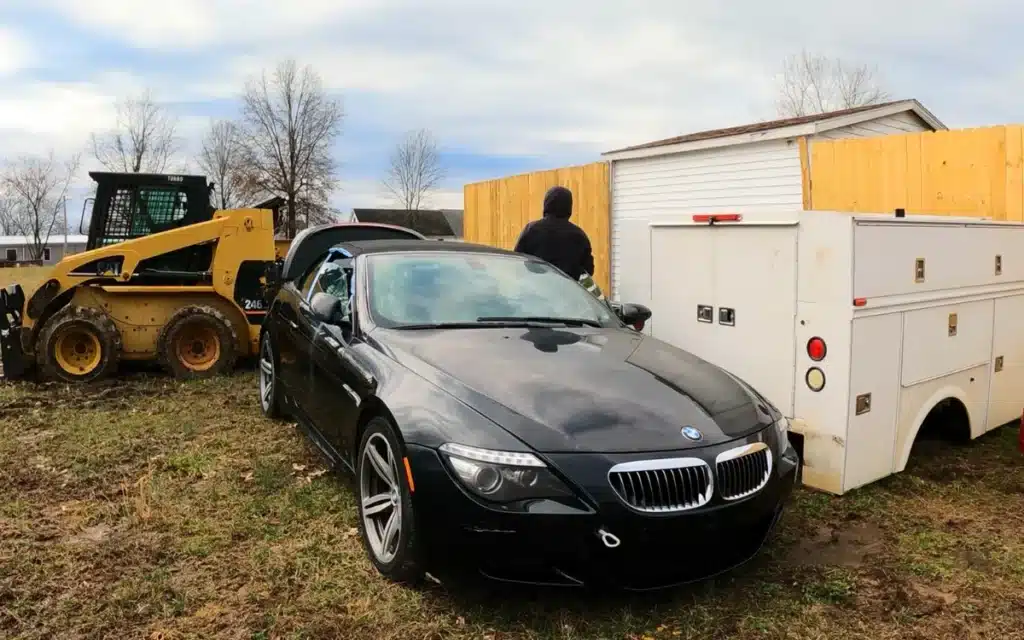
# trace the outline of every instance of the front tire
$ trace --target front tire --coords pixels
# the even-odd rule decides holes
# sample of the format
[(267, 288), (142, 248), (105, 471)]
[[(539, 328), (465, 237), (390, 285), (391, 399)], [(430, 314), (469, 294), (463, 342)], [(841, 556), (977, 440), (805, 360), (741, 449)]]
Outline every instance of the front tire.
[(45, 379), (71, 383), (94, 382), (107, 377), (116, 370), (120, 357), (122, 346), (121, 336), (113, 320), (101, 311), (90, 307), (68, 306), (58, 312), (46, 322), (36, 344), (37, 365)]
[(266, 417), (276, 420), (284, 418), (282, 395), (278, 375), (278, 362), (269, 331), (265, 331), (260, 338), (259, 367), (259, 382), (260, 406), (263, 413)]
[(372, 563), (381, 574), (391, 581), (413, 585), (421, 582), (425, 574), (420, 556), (416, 523), (412, 502), (412, 495), (404, 469), (403, 450), (395, 429), (388, 420), (376, 416), (367, 426), (360, 441), (357, 471), (357, 492), (360, 537)]

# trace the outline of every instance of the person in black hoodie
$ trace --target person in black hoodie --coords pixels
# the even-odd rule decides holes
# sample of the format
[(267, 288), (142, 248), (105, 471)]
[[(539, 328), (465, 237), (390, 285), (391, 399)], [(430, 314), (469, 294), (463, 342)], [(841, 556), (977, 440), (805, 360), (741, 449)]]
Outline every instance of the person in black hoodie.
[(594, 260), (590, 241), (585, 232), (569, 220), (572, 214), (573, 196), (570, 190), (561, 186), (555, 186), (548, 190), (545, 196), (543, 206), (543, 218), (528, 222), (521, 233), (513, 250), (519, 253), (528, 254), (553, 264), (573, 279), (578, 281), (585, 275), (592, 275), (594, 271)]

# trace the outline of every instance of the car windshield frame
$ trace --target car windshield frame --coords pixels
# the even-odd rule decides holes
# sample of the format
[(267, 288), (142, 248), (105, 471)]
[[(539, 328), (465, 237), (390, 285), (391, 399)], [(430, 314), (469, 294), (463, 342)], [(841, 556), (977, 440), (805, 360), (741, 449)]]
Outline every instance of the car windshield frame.
[[(530, 326), (619, 328), (625, 326), (611, 307), (596, 297), (580, 284), (567, 276), (552, 265), (531, 256), (470, 251), (419, 250), (415, 251), (386, 251), (362, 255), (361, 276), (357, 276), (362, 282), (361, 290), (364, 308), (373, 326), (385, 329), (475, 328), (518, 326)], [(566, 295), (578, 295), (581, 302), (578, 306), (589, 312), (581, 316), (560, 314), (527, 315), (512, 313), (489, 313), (475, 317), (464, 316), (459, 318), (435, 319), (423, 322), (401, 321), (388, 316), (382, 309), (375, 288), (382, 286), (377, 280), (377, 269), (381, 269), (381, 264), (394, 259), (411, 259), (418, 262), (435, 260), (442, 263), (459, 260), (473, 261), (507, 261), (521, 263), (525, 272), (530, 269), (527, 265), (535, 264), (553, 277), (564, 279)], [(498, 296), (493, 302), (497, 304), (503, 296)]]

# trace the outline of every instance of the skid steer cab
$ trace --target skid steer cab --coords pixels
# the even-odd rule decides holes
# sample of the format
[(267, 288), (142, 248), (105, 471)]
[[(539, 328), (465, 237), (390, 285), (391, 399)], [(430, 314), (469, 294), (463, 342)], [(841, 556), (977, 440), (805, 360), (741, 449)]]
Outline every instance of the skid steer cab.
[(394, 226), (359, 223), (323, 225), (303, 231), (289, 245), (282, 259), (275, 236), (276, 199), (247, 209), (217, 210), (210, 206), (210, 187), (204, 176), (101, 173), (89, 174), (97, 184), (86, 252), (66, 256), (52, 267), (41, 285), (31, 291), (14, 284), (0, 292), (0, 361), (5, 379), (31, 378), (76, 383), (96, 381), (114, 375), (122, 361), (157, 362), (177, 378), (207, 377), (232, 370), (239, 359), (257, 355), (260, 329), (274, 295), (295, 256), (328, 244), (361, 239), (426, 238), (412, 230)]

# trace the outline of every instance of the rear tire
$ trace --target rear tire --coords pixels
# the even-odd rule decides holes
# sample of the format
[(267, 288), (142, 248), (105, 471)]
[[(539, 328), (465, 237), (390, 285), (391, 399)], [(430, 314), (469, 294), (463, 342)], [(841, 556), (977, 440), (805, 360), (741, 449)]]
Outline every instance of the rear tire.
[(237, 356), (238, 337), (233, 325), (223, 313), (212, 306), (186, 306), (176, 312), (162, 329), (158, 338), (157, 349), (162, 365), (177, 379), (195, 379), (208, 378), (228, 373), (233, 369)]
[(37, 365), (44, 379), (73, 383), (94, 382), (107, 377), (116, 370), (121, 355), (122, 341), (116, 325), (108, 315), (96, 308), (73, 306), (67, 306), (59, 311), (46, 322), (37, 340), (35, 349)]
[(261, 336), (259, 357), (258, 361), (260, 405), (263, 414), (270, 419), (277, 420), (283, 419), (285, 415), (278, 374), (279, 363), (269, 331), (265, 331)]

